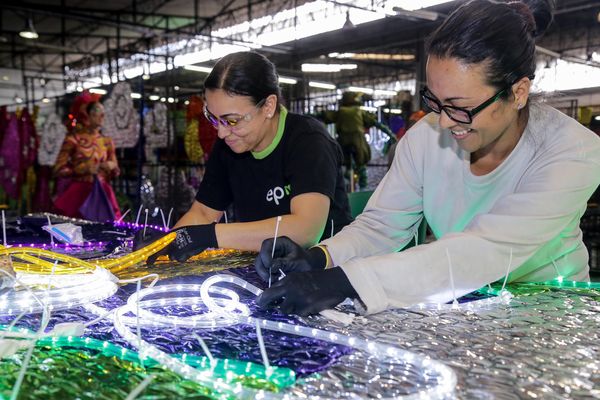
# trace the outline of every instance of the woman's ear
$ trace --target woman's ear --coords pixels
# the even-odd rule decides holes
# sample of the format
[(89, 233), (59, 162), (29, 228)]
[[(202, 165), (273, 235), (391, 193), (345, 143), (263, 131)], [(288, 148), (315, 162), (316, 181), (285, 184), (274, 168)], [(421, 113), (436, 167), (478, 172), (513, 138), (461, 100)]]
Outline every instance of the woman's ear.
[(274, 117), (273, 116), (277, 110), (278, 99), (276, 95), (274, 94), (270, 94), (266, 99), (264, 107), (264, 111), (266, 115), (267, 119), (268, 118)]
[(514, 98), (514, 105), (517, 110), (521, 109), (527, 104), (531, 86), (532, 83), (529, 77), (524, 77), (515, 82), (512, 86), (512, 91)]

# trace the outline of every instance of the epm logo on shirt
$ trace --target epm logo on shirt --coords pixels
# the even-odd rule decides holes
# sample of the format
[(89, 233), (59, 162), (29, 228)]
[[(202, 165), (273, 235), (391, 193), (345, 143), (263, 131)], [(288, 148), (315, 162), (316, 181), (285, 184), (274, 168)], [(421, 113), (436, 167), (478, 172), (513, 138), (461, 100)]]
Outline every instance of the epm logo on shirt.
[(282, 187), (284, 188), (277, 186), (275, 188), (271, 189), (269, 189), (266, 195), (266, 200), (269, 202), (274, 201), (276, 205), (279, 205), (279, 200), (280, 200), (285, 196), (290, 194), (291, 190), (291, 185), (289, 184)]

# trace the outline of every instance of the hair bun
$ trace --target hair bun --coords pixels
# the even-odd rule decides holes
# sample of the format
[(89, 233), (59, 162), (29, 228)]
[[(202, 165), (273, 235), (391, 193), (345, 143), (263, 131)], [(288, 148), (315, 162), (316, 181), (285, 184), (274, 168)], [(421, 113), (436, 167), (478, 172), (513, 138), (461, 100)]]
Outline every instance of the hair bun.
[(516, 1), (510, 2), (507, 4), (517, 11), (525, 20), (528, 26), (528, 31), (531, 32), (534, 37), (539, 37), (546, 31), (553, 19), (553, 13), (555, 6), (555, 0), (525, 0), (521, 1)]

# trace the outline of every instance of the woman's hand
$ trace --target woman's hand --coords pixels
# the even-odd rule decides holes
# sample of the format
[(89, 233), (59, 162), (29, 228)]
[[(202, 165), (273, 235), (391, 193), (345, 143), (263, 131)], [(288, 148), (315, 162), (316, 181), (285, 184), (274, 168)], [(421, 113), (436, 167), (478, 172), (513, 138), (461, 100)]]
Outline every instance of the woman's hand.
[[(305, 251), (303, 248), (286, 236), (278, 237), (275, 243), (273, 238), (267, 239), (263, 241), (260, 251), (255, 261), (255, 270), (265, 282), (269, 281), (269, 275), (272, 275), (271, 279), (277, 280), (276, 276), (279, 276), (279, 271), (283, 271), (286, 274), (293, 272), (304, 272), (314, 270), (321, 270), (326, 267), (327, 259), (323, 250), (315, 247)], [(274, 243), (275, 247), (273, 252)]]
[(257, 297), (256, 302), (261, 308), (268, 308), (279, 305), (281, 312), (303, 316), (315, 314), (326, 309), (333, 308), (347, 298), (355, 298), (359, 297), (341, 268), (336, 267), (331, 269), (319, 270), (313, 270), (306, 272), (292, 272), (281, 280), (276, 282)]
[(118, 169), (118, 165), (116, 161), (105, 161), (100, 163), (100, 169), (109, 172), (111, 172)]

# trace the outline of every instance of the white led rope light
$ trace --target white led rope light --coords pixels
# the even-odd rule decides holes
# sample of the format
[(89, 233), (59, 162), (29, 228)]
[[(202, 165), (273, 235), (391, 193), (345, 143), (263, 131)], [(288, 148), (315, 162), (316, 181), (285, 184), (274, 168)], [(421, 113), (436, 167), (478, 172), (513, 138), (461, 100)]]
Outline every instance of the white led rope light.
[[(201, 284), (170, 284), (147, 288), (134, 293), (128, 298), (127, 305), (137, 313), (139, 298), (139, 322), (142, 327), (156, 328), (173, 326), (191, 328), (214, 328), (231, 326), (238, 321), (222, 317), (218, 314), (210, 311), (200, 314), (182, 317), (171, 316), (159, 314), (149, 311), (150, 308), (178, 306), (195, 306), (202, 305), (202, 299), (196, 295), (195, 297), (180, 297), (158, 298), (143, 301), (145, 297), (163, 294), (182, 293), (198, 293), (201, 288)], [(238, 310), (243, 315), (249, 316), (250, 312), (247, 306), (239, 301), (239, 295), (232, 290), (218, 287), (211, 287), (209, 292), (228, 297), (224, 298), (216, 298), (215, 300), (218, 305), (232, 311)], [(89, 312), (112, 319), (112, 312), (93, 304), (86, 304), (85, 307)], [(135, 326), (138, 322), (137, 318), (133, 317), (122, 316), (121, 320), (124, 325)]]
[[(439, 376), (438, 385), (403, 397), (405, 399), (442, 399), (453, 393), (456, 382), (456, 375), (448, 366), (424, 356), (418, 355), (395, 347), (337, 333), (280, 322), (275, 322), (251, 317), (247, 306), (239, 302), (239, 297), (234, 291), (212, 286), (218, 283), (230, 283), (238, 285), (256, 295), (261, 294), (262, 290), (237, 277), (222, 274), (209, 277), (202, 285), (167, 285), (143, 289), (129, 298), (127, 304), (115, 310), (114, 323), (116, 331), (134, 347), (138, 347), (140, 356), (152, 358), (185, 378), (193, 380), (225, 396), (232, 396), (239, 398), (288, 399), (295, 397), (291, 394), (277, 393), (243, 387), (240, 383), (213, 377), (210, 371), (200, 371), (171, 356), (139, 338), (128, 326), (135, 326), (136, 318), (123, 316), (128, 313), (134, 314), (140, 309), (140, 325), (145, 326), (180, 326), (193, 328), (205, 327), (228, 326), (238, 323), (254, 326), (258, 323), (261, 328), (312, 338), (357, 349), (379, 359), (392, 358), (401, 360), (423, 370), (424, 375)], [(216, 320), (211, 322), (201, 315), (182, 318), (155, 314), (143, 308), (177, 305), (198, 305), (203, 303), (208, 309), (207, 314)], [(200, 299), (190, 297), (143, 300), (146, 296), (178, 292), (197, 291), (199, 286)], [(106, 310), (90, 305), (86, 308), (99, 314)], [(213, 293), (228, 297), (213, 298)]]
[(452, 304), (454, 303), (419, 303), (406, 309), (421, 310), (428, 310), (435, 311), (435, 310), (471, 311), (475, 312), (481, 310), (488, 309), (493, 306), (503, 304), (509, 304), (513, 296), (508, 290), (502, 290), (497, 293), (499, 294), (487, 298), (471, 301), (464, 303)]
[[(117, 279), (104, 268), (98, 267), (90, 274), (83, 274), (63, 275), (52, 280), (52, 284), (55, 288), (48, 289), (44, 288), (26, 291), (20, 290), (13, 290), (0, 296), (0, 316), (17, 315), (24, 311), (28, 313), (35, 313), (42, 312), (45, 305), (49, 310), (54, 311), (103, 300), (113, 295), (117, 290)], [(48, 275), (17, 273), (17, 279), (29, 287), (37, 285), (42, 287), (48, 285)], [(41, 299), (43, 305), (36, 301), (32, 294), (34, 294)]]

